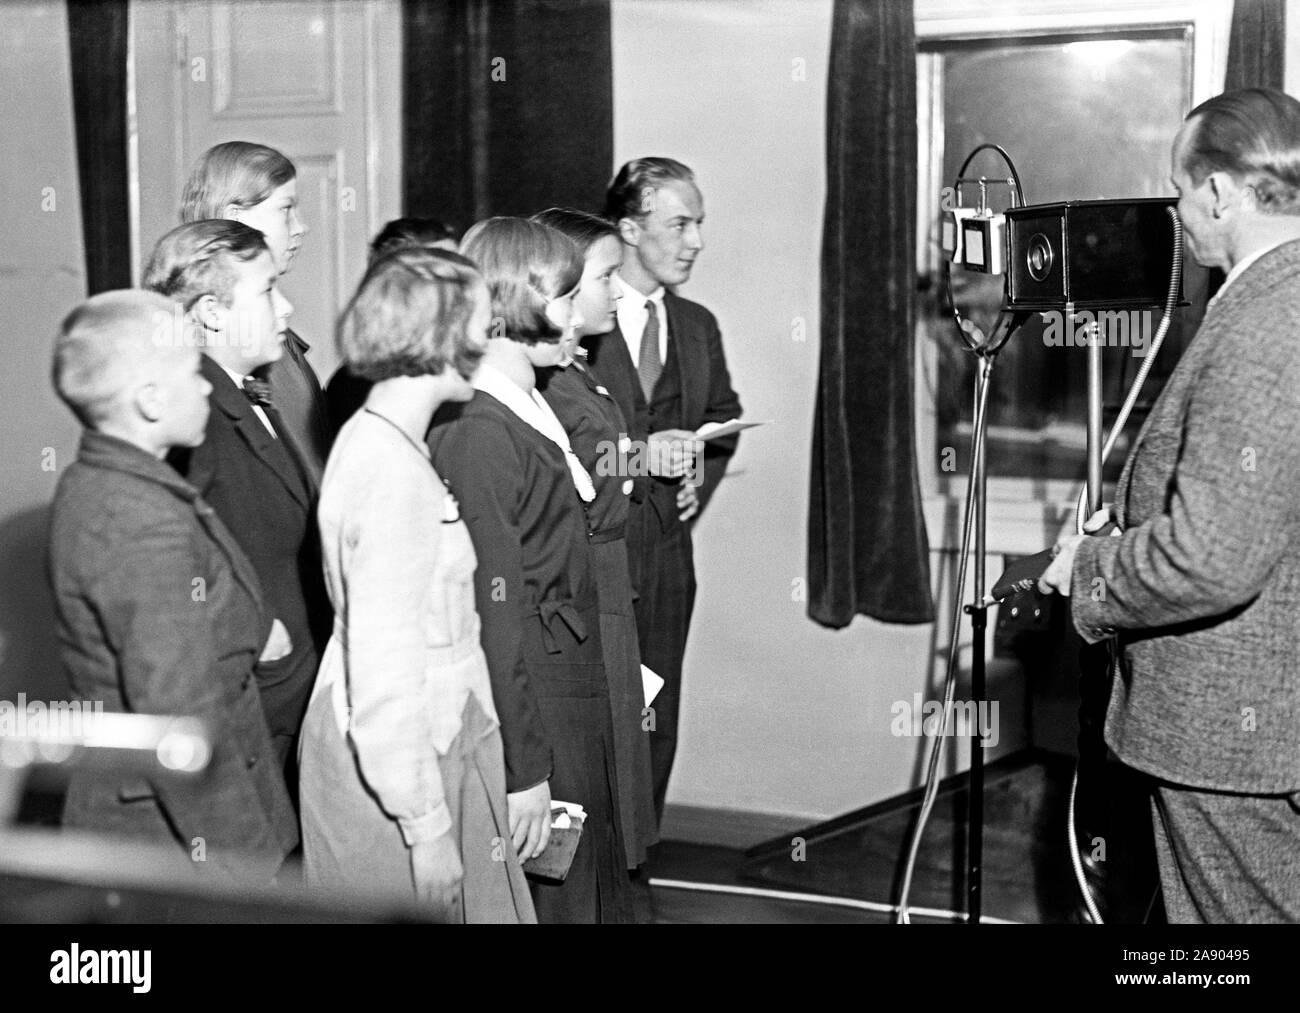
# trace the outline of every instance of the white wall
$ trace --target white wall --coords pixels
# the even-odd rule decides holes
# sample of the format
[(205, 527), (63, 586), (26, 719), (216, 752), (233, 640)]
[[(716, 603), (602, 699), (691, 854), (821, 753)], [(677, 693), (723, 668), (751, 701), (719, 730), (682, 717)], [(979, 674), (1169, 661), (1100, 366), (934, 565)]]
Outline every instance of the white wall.
[[(44, 575), (45, 512), (61, 470), (74, 460), (79, 428), (54, 396), (49, 377), (54, 335), (63, 316), (86, 296), (65, 6), (61, 0), (28, 0), (0, 6), (0, 201), (0, 360), (0, 593), (0, 699), (21, 691), (48, 699), (67, 694), (54, 657), (49, 601)], [(52, 459), (55, 471), (42, 466)]]
[[(806, 603), (791, 593), (806, 576), (806, 528), (813, 408), (818, 368), (819, 256), (825, 185), (824, 125), (831, 0), (613, 0), (615, 163), (652, 153), (676, 157), (693, 168), (704, 196), (706, 248), (683, 295), (706, 304), (719, 317), (732, 376), (750, 420), (773, 420), (773, 425), (745, 434), (730, 472), (697, 529), (696, 560), (700, 589), (686, 661), (681, 742), (668, 802), (815, 818), (841, 813), (908, 789), (916, 783), (918, 740), (890, 736), (891, 705), (927, 688), (933, 628), (884, 625), (862, 617), (840, 633), (826, 630), (806, 618)], [(795, 319), (806, 325), (806, 341), (795, 340)]]
[[(708, 305), (721, 320), (734, 380), (749, 417), (775, 423), (745, 436), (727, 479), (698, 528), (697, 563), (701, 587), (687, 662), (681, 751), (669, 798), (673, 803), (822, 818), (884, 798), (917, 784), (922, 741), (890, 736), (891, 706), (938, 681), (931, 659), (947, 628), (889, 626), (859, 618), (846, 631), (828, 632), (805, 618), (806, 603), (792, 599), (793, 582), (804, 577), (809, 457), (818, 350), (818, 267), (824, 187), (824, 113), (831, 0), (613, 0), (616, 161), (651, 153), (675, 155), (696, 169), (705, 197), (707, 248), (684, 294)], [(41, 470), (45, 447), (53, 448), (60, 468), (75, 454), (76, 427), (49, 389), (48, 367), (52, 336), (62, 315), (85, 295), (64, 5), (60, 0), (0, 4), (0, 224), (8, 241), (0, 249), (0, 675), (0, 694), (58, 695), (43, 571), (44, 513), (59, 473)], [(1016, 743), (1018, 680), (1002, 686), (1003, 749)], [(55, 210), (41, 210), (43, 188), (54, 187)], [(791, 336), (796, 317), (806, 322), (806, 341)]]

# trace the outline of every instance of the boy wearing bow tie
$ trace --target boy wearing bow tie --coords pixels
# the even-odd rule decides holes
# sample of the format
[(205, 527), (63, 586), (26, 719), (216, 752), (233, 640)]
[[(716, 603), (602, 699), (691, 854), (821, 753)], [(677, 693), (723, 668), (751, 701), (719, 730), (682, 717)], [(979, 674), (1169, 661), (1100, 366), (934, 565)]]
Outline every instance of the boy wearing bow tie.
[(279, 661), (259, 664), (256, 673), (275, 751), (296, 800), (296, 741), (332, 615), (323, 583), (314, 513), (318, 488), (302, 451), (276, 409), (267, 389), (251, 377), (254, 370), (280, 358), (287, 319), (273, 293), (277, 269), (260, 231), (232, 220), (205, 220), (177, 227), (161, 239), (146, 269), (145, 285), (180, 303), (201, 336), (203, 375), (213, 387), (205, 441), (198, 448), (174, 450), (168, 460), (207, 500), (236, 537), (256, 569), (272, 612), (286, 624), (294, 649)]

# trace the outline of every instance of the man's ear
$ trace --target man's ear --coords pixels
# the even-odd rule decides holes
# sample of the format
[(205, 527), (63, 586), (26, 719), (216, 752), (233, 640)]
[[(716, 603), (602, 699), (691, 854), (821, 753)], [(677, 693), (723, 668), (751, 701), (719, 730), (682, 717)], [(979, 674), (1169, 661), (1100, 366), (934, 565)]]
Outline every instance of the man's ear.
[(191, 314), (195, 322), (199, 325), (201, 332), (200, 337), (208, 331), (220, 331), (225, 323), (221, 305), (214, 295), (209, 293), (202, 296), (192, 305)]
[(1213, 215), (1216, 219), (1221, 217), (1226, 209), (1235, 205), (1242, 188), (1238, 186), (1229, 174), (1221, 172), (1212, 172), (1207, 179), (1210, 186), (1213, 200)]
[(641, 231), (640, 225), (633, 219), (628, 217), (624, 217), (619, 220), (618, 227), (623, 242), (634, 247), (639, 245), (639, 238)]
[(150, 422), (155, 423), (161, 419), (163, 412), (162, 398), (156, 383), (149, 381), (135, 389), (132, 399), (134, 409), (145, 419)]

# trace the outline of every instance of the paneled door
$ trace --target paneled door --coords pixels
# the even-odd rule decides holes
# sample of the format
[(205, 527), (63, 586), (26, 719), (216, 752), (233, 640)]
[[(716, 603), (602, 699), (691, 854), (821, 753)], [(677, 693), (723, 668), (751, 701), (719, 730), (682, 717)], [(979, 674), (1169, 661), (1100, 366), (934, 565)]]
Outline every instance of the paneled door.
[(385, 221), (400, 214), (400, 8), (398, 0), (249, 0), (215, 3), (180, 0), (168, 3), (137, 0), (131, 6), (139, 260), (147, 257), (157, 237), (176, 224), (183, 184), (194, 162), (209, 146), (233, 139), (264, 143), (284, 152), (297, 165), (300, 212), (309, 231), (281, 287), (296, 308), (291, 324), (312, 346), (310, 358), (324, 384), (338, 362), (333, 337), (335, 319), (364, 271), (368, 241)]

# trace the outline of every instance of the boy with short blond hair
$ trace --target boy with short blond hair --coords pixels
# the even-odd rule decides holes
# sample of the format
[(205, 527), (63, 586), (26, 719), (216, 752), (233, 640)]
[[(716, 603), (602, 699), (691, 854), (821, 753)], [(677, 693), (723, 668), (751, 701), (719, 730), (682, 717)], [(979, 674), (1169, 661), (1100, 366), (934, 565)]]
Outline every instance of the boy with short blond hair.
[(56, 391), (85, 427), (77, 458), (60, 479), (52, 509), (49, 560), (60, 652), (74, 692), (81, 699), (103, 702), (107, 711), (196, 717), (207, 723), (213, 752), (207, 771), (198, 780), (72, 777), (63, 820), (70, 827), (174, 842), (209, 867), (240, 877), (269, 878), (297, 844), (297, 828), (282, 776), (276, 766), (252, 670), (259, 657), (282, 652), (286, 633), (264, 608), (257, 576), (229, 532), (197, 492), (163, 460), (171, 447), (195, 447), (204, 439), (209, 387), (173, 302), (139, 290), (96, 295), (67, 316), (55, 346), (53, 378)]

